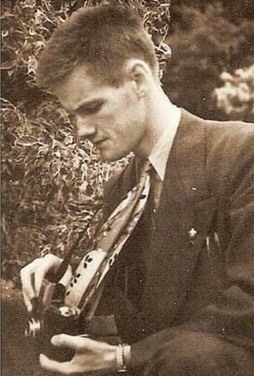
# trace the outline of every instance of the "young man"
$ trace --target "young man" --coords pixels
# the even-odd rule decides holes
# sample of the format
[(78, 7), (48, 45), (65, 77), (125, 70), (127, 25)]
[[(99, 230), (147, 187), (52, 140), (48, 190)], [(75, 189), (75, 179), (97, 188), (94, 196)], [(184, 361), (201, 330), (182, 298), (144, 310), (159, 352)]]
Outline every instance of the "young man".
[[(155, 376), (220, 375), (250, 376), (254, 374), (254, 152), (254, 125), (237, 122), (225, 122), (205, 121), (172, 104), (161, 88), (153, 44), (136, 15), (129, 9), (105, 6), (79, 10), (55, 32), (40, 58), (37, 75), (39, 84), (50, 88), (65, 108), (77, 117), (77, 135), (91, 140), (104, 160), (113, 161), (133, 152), (135, 156), (125, 170), (110, 182), (105, 193), (105, 214), (109, 215), (139, 180), (139, 166), (149, 159), (153, 169), (151, 176), (151, 196), (137, 225), (121, 251), (117, 261), (108, 273), (105, 290), (111, 292), (115, 317), (120, 337), (128, 344), (122, 348), (87, 338), (64, 335), (53, 336), (52, 345), (70, 347), (76, 351), (72, 361), (61, 363), (41, 355), (41, 365), (46, 370), (63, 374), (88, 374), (95, 371), (112, 374), (126, 368), (130, 374)], [(43, 277), (50, 270), (55, 270), (62, 260), (50, 254), (43, 258), (37, 259), (22, 270), (21, 276), (26, 307), (31, 311), (31, 298), (38, 296)]]

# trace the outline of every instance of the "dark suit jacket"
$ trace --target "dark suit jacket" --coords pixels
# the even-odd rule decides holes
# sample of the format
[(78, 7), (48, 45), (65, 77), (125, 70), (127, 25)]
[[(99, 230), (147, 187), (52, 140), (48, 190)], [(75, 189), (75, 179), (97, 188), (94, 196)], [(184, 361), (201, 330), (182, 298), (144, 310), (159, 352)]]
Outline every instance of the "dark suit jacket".
[[(120, 334), (132, 343), (132, 365), (137, 366), (146, 363), (154, 352), (178, 332), (184, 330), (198, 331), (212, 333), (226, 340), (254, 351), (254, 125), (237, 122), (219, 122), (203, 120), (182, 110), (182, 117), (168, 161), (160, 203), (155, 219), (156, 230), (145, 232), (144, 219), (138, 226), (122, 253), (122, 263), (126, 262), (125, 254), (131, 251), (132, 259), (142, 254), (145, 278), (142, 294), (139, 295), (140, 304), (137, 325), (135, 313), (127, 301), (117, 299), (116, 312)], [(108, 212), (112, 211), (124, 195), (136, 183), (135, 157), (129, 165), (117, 178), (113, 178), (106, 191), (105, 200)], [(150, 246), (145, 245), (148, 237)], [(136, 334), (132, 335), (141, 324)], [(121, 321), (121, 314), (125, 316)]]

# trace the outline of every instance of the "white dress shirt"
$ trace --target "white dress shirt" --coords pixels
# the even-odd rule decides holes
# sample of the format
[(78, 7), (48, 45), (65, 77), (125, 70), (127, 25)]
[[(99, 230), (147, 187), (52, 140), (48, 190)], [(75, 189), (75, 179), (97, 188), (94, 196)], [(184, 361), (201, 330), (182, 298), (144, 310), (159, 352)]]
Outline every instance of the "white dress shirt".
[(171, 148), (180, 122), (181, 114), (181, 110), (175, 105), (170, 102), (170, 116), (168, 120), (168, 125), (153, 148), (151, 153), (148, 159), (151, 163), (154, 169), (154, 173), (151, 174), (151, 187), (154, 203), (154, 209), (158, 208), (162, 189), (163, 183), (165, 177), (166, 167)]

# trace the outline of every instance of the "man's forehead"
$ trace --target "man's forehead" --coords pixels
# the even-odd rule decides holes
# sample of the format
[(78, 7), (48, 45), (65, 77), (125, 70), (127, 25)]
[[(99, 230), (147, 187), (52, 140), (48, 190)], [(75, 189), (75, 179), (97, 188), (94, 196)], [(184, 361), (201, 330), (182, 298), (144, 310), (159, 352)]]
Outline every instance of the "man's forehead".
[[(61, 81), (56, 84), (53, 89), (53, 92), (64, 106), (68, 110), (72, 110), (76, 107), (82, 102), (95, 100), (103, 85), (91, 75), (84, 67), (76, 67), (73, 72)], [(71, 105), (71, 109), (67, 108)]]
[(58, 86), (69, 86), (70, 88), (73, 86), (78, 86), (76, 85), (82, 82), (82, 85), (89, 88), (96, 87), (100, 86), (99, 80), (96, 80), (92, 74), (93, 73), (89, 73), (89, 71), (86, 67), (82, 66), (77, 66), (79, 67), (74, 68), (72, 72), (65, 77), (56, 84), (56, 88)]

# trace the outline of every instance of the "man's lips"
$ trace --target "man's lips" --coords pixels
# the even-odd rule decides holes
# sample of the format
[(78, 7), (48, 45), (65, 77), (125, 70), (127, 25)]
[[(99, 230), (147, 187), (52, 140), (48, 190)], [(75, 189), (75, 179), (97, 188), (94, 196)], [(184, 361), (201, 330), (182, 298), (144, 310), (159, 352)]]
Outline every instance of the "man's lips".
[(93, 141), (93, 144), (98, 148), (108, 139), (102, 139), (100, 140)]

